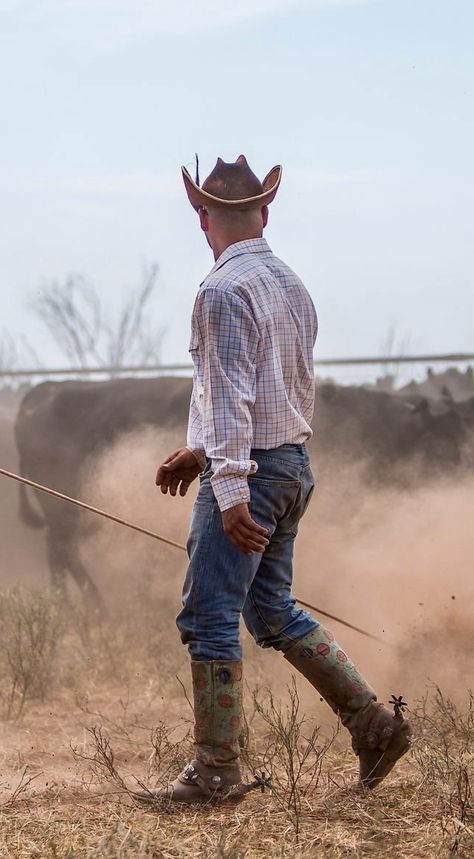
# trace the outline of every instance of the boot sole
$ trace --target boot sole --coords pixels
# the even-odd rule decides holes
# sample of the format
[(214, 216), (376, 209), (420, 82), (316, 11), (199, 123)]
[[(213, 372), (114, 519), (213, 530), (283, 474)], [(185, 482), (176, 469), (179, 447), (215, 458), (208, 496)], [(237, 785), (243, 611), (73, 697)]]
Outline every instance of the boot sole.
[(375, 759), (373, 765), (369, 771), (361, 780), (362, 785), (371, 790), (377, 787), (380, 783), (390, 772), (398, 761), (409, 751), (411, 743), (411, 727), (409, 721), (403, 721), (394, 733), (386, 750)]
[(214, 797), (207, 797), (202, 792), (195, 788), (191, 788), (192, 792), (187, 793), (159, 791), (147, 793), (133, 793), (132, 798), (138, 803), (144, 805), (152, 805), (182, 803), (195, 804), (213, 801)]
[(172, 791), (162, 790), (146, 792), (135, 792), (131, 794), (133, 800), (142, 805), (177, 804), (197, 804), (208, 803), (208, 804), (240, 801), (244, 796), (247, 791), (239, 791), (240, 785), (230, 786), (214, 791), (209, 797), (197, 788), (183, 786), (184, 790), (179, 789)]

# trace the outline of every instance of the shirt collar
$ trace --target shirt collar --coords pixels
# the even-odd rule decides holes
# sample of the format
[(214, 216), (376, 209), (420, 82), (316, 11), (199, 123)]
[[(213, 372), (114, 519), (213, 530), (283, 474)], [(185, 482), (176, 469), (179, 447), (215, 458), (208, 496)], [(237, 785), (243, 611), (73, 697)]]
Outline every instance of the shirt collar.
[(225, 249), (216, 261), (208, 276), (209, 276), (219, 269), (232, 258), (241, 255), (251, 253), (270, 254), (271, 250), (266, 240), (262, 237), (260, 238), (248, 239), (232, 244)]

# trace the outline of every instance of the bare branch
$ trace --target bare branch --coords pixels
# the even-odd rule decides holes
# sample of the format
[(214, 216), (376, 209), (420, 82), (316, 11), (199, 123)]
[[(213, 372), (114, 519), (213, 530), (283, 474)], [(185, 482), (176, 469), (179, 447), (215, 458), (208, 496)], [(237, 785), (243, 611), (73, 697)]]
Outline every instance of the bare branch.
[(11, 808), (27, 791), (32, 782), (41, 776), (42, 772), (31, 775), (29, 773), (28, 766), (24, 766), (18, 784), (14, 789), (8, 800), (0, 805), (0, 809), (5, 810)]
[(158, 361), (164, 330), (154, 323), (151, 302), (156, 293), (158, 266), (154, 263), (143, 270), (143, 284), (132, 293), (116, 317), (105, 314), (98, 293), (81, 275), (70, 274), (63, 283), (54, 282), (44, 286), (41, 293), (31, 304), (33, 310), (47, 328), (58, 346), (69, 361), (85, 369), (92, 366), (112, 366), (118, 371), (126, 364), (150, 364)]
[(18, 364), (18, 354), (15, 341), (8, 331), (4, 329), (1, 334), (0, 345), (0, 370), (6, 371), (15, 369)]

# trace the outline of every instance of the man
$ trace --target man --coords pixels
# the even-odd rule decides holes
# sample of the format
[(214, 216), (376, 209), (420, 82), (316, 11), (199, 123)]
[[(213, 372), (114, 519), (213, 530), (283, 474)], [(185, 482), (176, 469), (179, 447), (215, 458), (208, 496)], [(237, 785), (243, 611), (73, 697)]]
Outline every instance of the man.
[(182, 641), (189, 647), (193, 680), (196, 752), (194, 759), (167, 789), (138, 795), (144, 800), (166, 797), (173, 801), (201, 801), (241, 782), (239, 760), (242, 696), (242, 669), (239, 625), (240, 615), (258, 644), (281, 651), (290, 664), (304, 675), (338, 715), (351, 734), (354, 751), (359, 755), (361, 782), (371, 788), (380, 782), (409, 747), (410, 727), (397, 708), (395, 716), (376, 701), (376, 695), (326, 629), (304, 611), (297, 609), (291, 595), (293, 547), (299, 523), (315, 487), (305, 443), (310, 437), (314, 395), (313, 348), (317, 333), (317, 316), (308, 292), (293, 271), (273, 255), (262, 235), (268, 219), (268, 204), (275, 198), (281, 179), (281, 167), (275, 167), (260, 184), (242, 154), (234, 164), (219, 160), (201, 188), (183, 167), (185, 188), (216, 260), (214, 267), (200, 287), (194, 306), (190, 348), (195, 368), (186, 447), (174, 451), (158, 469), (156, 482), (164, 493), (185, 495), (191, 482), (200, 474), (200, 487), (193, 511), (188, 544), (189, 565), (183, 591), (183, 607), (177, 619)]

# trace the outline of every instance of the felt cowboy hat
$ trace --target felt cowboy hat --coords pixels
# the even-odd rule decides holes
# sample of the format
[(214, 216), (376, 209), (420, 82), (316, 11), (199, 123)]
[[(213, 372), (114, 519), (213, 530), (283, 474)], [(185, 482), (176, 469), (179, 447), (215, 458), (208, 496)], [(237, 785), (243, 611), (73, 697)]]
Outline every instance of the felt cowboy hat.
[(280, 165), (274, 166), (261, 182), (250, 168), (244, 155), (240, 155), (234, 163), (227, 163), (218, 157), (215, 167), (200, 187), (197, 170), (195, 182), (186, 167), (182, 166), (182, 175), (188, 197), (195, 210), (209, 206), (231, 209), (248, 209), (268, 205), (275, 198), (281, 179), (282, 169)]

